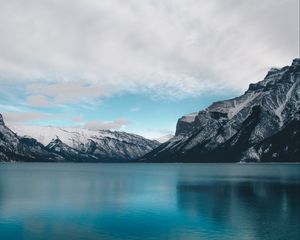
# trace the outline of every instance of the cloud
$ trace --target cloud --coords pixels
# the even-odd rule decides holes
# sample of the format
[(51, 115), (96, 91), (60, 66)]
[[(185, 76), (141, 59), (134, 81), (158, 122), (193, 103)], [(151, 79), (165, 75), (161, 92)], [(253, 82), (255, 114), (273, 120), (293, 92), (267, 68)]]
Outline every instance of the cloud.
[[(265, 69), (269, 67), (286, 65), (299, 54), (299, 45), (298, 0), (230, 0), (226, 1), (214, 0), (170, 0), (166, 1), (156, 0), (131, 0), (127, 1), (117, 0), (88, 0), (84, 1), (74, 0), (63, 0), (59, 1), (47, 0), (40, 1), (34, 0), (1, 0), (0, 17), (0, 79), (21, 81), (28, 85), (28, 103), (32, 105), (44, 105), (51, 101), (57, 104), (72, 103), (91, 100), (121, 92), (145, 93), (155, 97), (181, 98), (198, 95), (205, 91), (219, 91), (225, 89), (245, 89), (249, 82), (258, 81), (266, 74)], [(34, 103), (39, 97), (40, 103)]]
[(50, 103), (48, 98), (42, 95), (32, 95), (27, 98), (27, 104), (34, 107), (42, 107), (51, 105), (51, 103)]
[(80, 116), (77, 116), (71, 119), (75, 122), (83, 123), (84, 121), (84, 117), (82, 115), (78, 115)]
[(33, 106), (42, 106), (48, 105), (50, 101), (57, 104), (74, 103), (85, 101), (99, 97), (103, 96), (107, 96), (110, 94), (105, 91), (103, 86), (98, 85), (94, 85), (77, 82), (63, 82), (59, 83), (35, 83), (27, 85), (27, 92), (30, 94), (43, 94), (41, 95), (32, 95), (27, 98), (28, 103)]
[(83, 127), (84, 128), (95, 130), (118, 130), (125, 126), (129, 124), (129, 121), (126, 119), (118, 119), (114, 121), (101, 121), (97, 120), (93, 121), (90, 121), (84, 124)]
[(130, 112), (136, 112), (140, 111), (140, 107), (132, 107), (130, 110)]
[(6, 122), (10, 124), (16, 124), (23, 123), (27, 122), (34, 121), (51, 118), (52, 117), (48, 114), (37, 112), (3, 112), (2, 114), (5, 122)]
[(49, 121), (50, 120), (63, 120), (72, 122), (74, 124), (68, 125), (70, 126), (95, 130), (117, 130), (121, 129), (126, 126), (131, 122), (124, 118), (120, 118), (113, 121), (103, 121), (99, 120), (85, 121), (83, 116), (81, 115), (71, 118), (67, 118), (65, 115), (49, 114), (37, 112), (3, 112), (2, 114), (5, 122), (9, 125), (20, 124), (26, 124), (38, 121), (45, 120)]

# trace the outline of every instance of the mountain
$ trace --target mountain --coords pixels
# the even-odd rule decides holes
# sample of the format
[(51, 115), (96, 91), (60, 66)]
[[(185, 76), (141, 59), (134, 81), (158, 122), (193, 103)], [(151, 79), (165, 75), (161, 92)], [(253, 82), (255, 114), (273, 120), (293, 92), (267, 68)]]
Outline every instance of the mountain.
[(140, 159), (140, 161), (151, 162), (245, 162), (253, 161), (256, 162), (300, 162), (299, 154), (300, 109), (300, 59), (298, 58), (293, 60), (291, 66), (286, 66), (280, 69), (272, 68), (267, 74), (264, 80), (254, 84), (250, 84), (248, 89), (244, 94), (239, 97), (223, 101), (216, 102), (204, 110), (184, 116), (178, 120), (177, 124), (175, 137), (155, 149)]
[(160, 143), (164, 143), (168, 141), (175, 136), (171, 134), (167, 134), (169, 135), (165, 135), (155, 139), (153, 139)]
[(2, 115), (0, 113), (0, 162), (3, 161), (64, 161), (63, 157), (57, 154), (50, 151), (44, 146), (36, 140), (32, 138), (26, 137), (19, 137), (5, 125)]
[(104, 130), (91, 130), (79, 128), (62, 128), (50, 126), (31, 126), (9, 125), (9, 128), (18, 135), (22, 139), (35, 139), (37, 143), (41, 144), (48, 152), (58, 155), (64, 159), (64, 161), (93, 162), (100, 162), (129, 161), (142, 156), (157, 147), (160, 144), (156, 141), (149, 140), (137, 135), (123, 132)]

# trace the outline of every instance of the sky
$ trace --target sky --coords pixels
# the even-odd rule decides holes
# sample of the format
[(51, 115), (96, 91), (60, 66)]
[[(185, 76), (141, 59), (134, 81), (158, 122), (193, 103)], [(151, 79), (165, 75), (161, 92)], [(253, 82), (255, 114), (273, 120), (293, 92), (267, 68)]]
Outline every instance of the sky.
[(177, 119), (186, 114), (199, 111), (216, 101), (234, 97), (243, 93), (250, 83), (262, 80), (270, 67), (282, 67), (290, 64), (294, 58), (299, 57), (299, 0), (144, 0), (24, 0), (0, 0), (0, 111), (8, 125), (19, 124), (69, 126), (93, 129), (107, 129), (131, 132), (150, 138), (155, 138), (175, 132)]

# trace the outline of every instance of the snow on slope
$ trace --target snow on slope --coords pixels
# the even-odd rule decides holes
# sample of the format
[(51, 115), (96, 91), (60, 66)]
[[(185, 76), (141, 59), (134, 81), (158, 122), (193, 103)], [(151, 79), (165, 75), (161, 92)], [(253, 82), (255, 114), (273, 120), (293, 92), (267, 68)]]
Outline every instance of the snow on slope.
[(113, 132), (107, 131), (99, 131), (77, 128), (63, 128), (51, 126), (41, 126), (19, 125), (8, 125), (9, 128), (15, 132), (20, 136), (28, 136), (36, 139), (44, 145), (48, 145), (53, 139), (59, 138), (63, 142), (68, 145), (75, 148), (78, 144), (82, 143), (84, 144), (88, 142), (88, 139), (92, 139), (96, 137), (99, 138), (106, 138), (104, 137), (116, 138)]
[(94, 157), (99, 160), (104, 159), (108, 160), (113, 159), (131, 160), (141, 156), (152, 150), (160, 144), (156, 141), (146, 139), (138, 135), (121, 132), (105, 130), (91, 130), (80, 128), (67, 127), (63, 128), (51, 126), (46, 126), (10, 125), (9, 127), (21, 137), (30, 137), (35, 139), (44, 145), (49, 147), (48, 143), (59, 145), (50, 147), (54, 150), (63, 147), (65, 155), (70, 155), (69, 149), (71, 148), (76, 150), (79, 154), (87, 154)]
[(44, 145), (48, 145), (52, 140), (58, 138), (64, 143), (71, 147), (76, 148), (83, 144), (83, 145), (87, 144), (91, 140), (97, 142), (101, 142), (101, 140), (110, 139), (129, 142), (135, 144), (142, 144), (146, 142), (154, 142), (138, 135), (121, 132), (105, 130), (92, 130), (80, 128), (65, 127), (63, 128), (51, 126), (41, 126), (19, 125), (9, 125), (10, 128), (20, 136), (28, 136), (36, 139)]

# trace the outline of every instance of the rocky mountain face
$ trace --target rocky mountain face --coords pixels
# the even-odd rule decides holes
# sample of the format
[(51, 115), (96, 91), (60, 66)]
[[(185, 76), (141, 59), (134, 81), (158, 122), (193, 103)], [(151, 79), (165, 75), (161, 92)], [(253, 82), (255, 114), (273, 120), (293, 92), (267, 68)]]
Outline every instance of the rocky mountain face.
[(211, 106), (202, 111), (184, 116), (178, 120), (175, 137), (160, 146), (144, 156), (140, 161), (157, 162), (245, 162), (251, 161), (260, 162), (293, 162), (300, 161), (299, 153), (300, 109), (300, 59), (293, 59), (291, 66), (287, 66), (280, 69), (271, 69), (263, 80), (255, 84), (250, 84), (248, 89), (242, 96), (232, 99), (213, 103)]
[(96, 131), (92, 130), (72, 128), (45, 127), (31, 126), (11, 126), (8, 128), (4, 123), (0, 113), (0, 161), (55, 161), (90, 162), (111, 162), (130, 161), (142, 156), (155, 148), (160, 144), (156, 141), (149, 140), (140, 136), (123, 132), (116, 132), (105, 130)]

